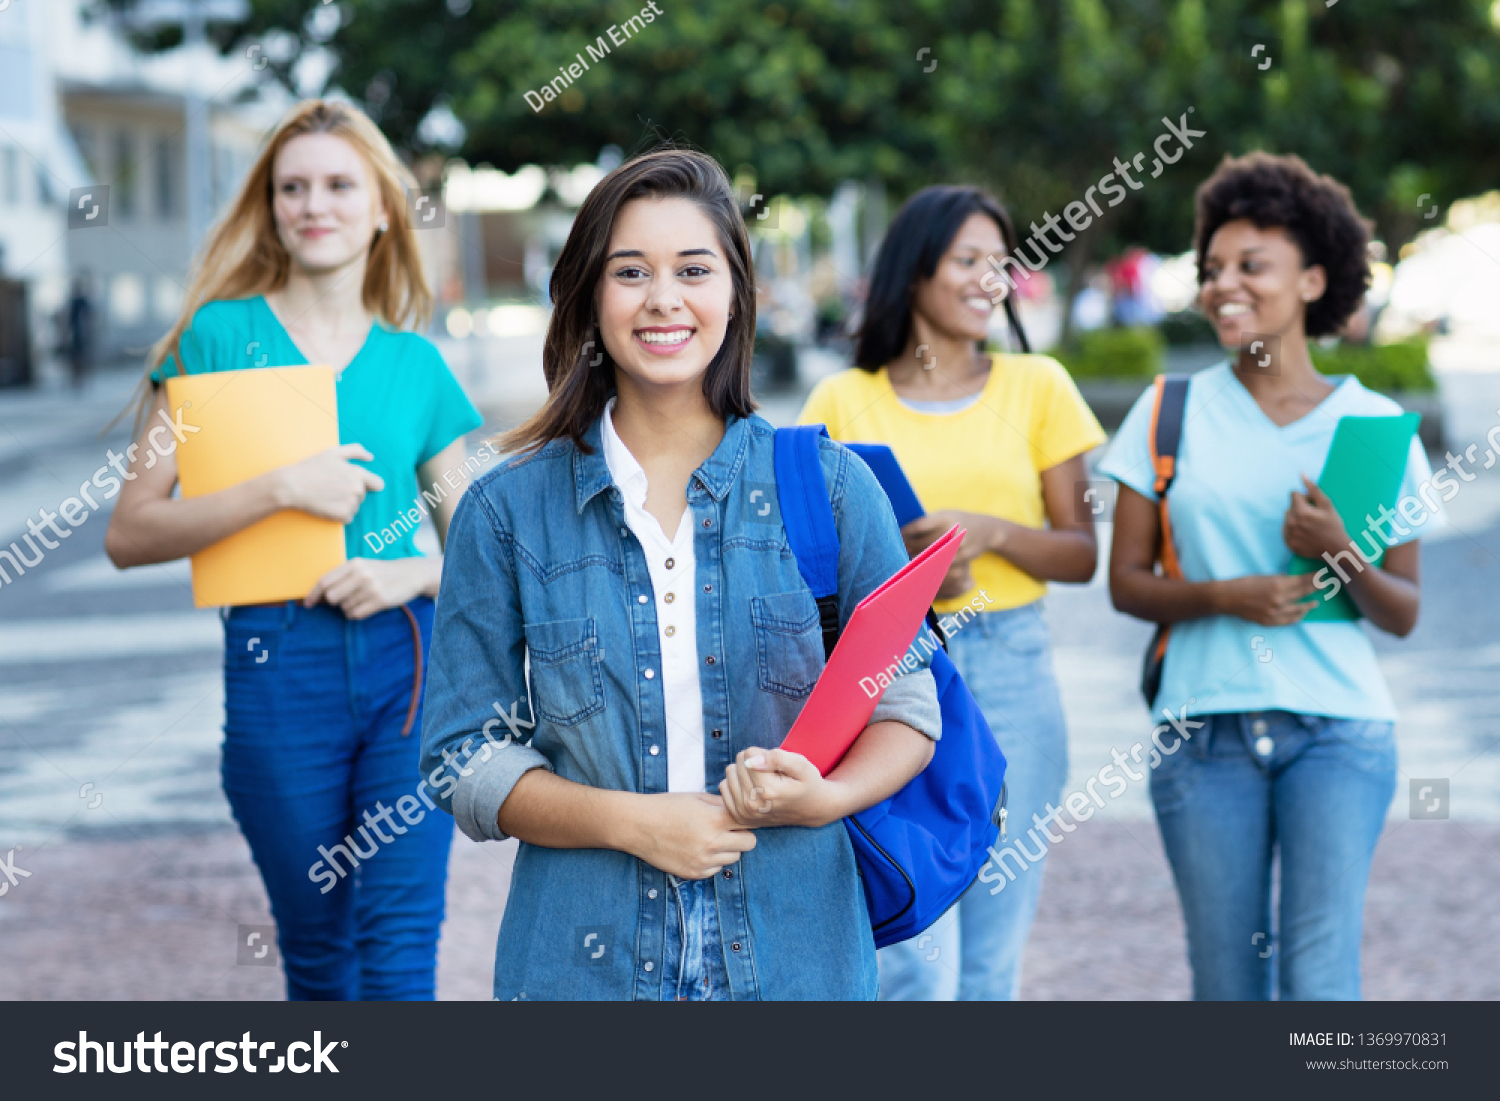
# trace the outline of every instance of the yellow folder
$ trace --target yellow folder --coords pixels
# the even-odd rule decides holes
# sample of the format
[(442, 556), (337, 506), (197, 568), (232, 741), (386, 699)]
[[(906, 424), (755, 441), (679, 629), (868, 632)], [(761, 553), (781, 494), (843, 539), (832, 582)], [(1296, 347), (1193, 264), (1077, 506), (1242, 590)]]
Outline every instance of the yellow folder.
[[(340, 444), (334, 371), (326, 365), (233, 370), (167, 378), (167, 394), (173, 416), (180, 407), (184, 423), (198, 428), (178, 444), (176, 459), (183, 497), (193, 497), (217, 492)], [(286, 510), (270, 516), (190, 557), (195, 606), (202, 607), (274, 602), (305, 597), (320, 577), (346, 560), (344, 525), (297, 510)]]

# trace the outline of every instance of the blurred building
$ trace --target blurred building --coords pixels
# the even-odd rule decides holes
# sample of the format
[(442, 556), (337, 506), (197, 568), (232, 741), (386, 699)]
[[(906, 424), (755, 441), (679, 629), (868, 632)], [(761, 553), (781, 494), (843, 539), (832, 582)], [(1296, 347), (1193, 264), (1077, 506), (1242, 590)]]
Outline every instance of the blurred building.
[[(74, 187), (107, 186), (101, 219), (85, 226), (76, 211), (66, 238), (70, 272), (89, 289), (97, 322), (95, 357), (104, 362), (136, 359), (171, 326), (181, 305), (190, 266), (186, 131), (193, 91), (208, 112), (208, 215), (216, 219), (232, 198), (254, 158), (263, 137), (286, 107), (289, 96), (259, 77), (253, 58), (231, 54), (224, 58), (206, 44), (146, 56), (131, 48), (117, 22), (89, 18), (81, 0), (55, 2), (55, 78), (63, 116), (87, 176)], [(89, 197), (88, 211), (100, 198)]]
[(68, 285), (65, 204), (68, 189), (82, 180), (85, 171), (63, 124), (52, 63), (54, 53), (53, 26), (60, 3), (53, 0), (15, 0), (0, 16), (0, 386), (27, 384), (53, 341), (51, 318), (65, 303)]

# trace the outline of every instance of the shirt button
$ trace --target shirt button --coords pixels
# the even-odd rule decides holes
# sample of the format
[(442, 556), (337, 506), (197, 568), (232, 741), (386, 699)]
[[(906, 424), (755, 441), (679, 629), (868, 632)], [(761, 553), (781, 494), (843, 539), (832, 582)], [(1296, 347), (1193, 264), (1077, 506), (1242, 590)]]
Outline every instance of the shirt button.
[(733, 871), (729, 869), (725, 869), (722, 876), (726, 879), (733, 879)]
[(640, 594), (638, 597), (638, 604), (644, 604), (648, 603), (648, 597), (644, 594)]
[(706, 656), (706, 664), (711, 666), (716, 664), (716, 658), (712, 655)]
[(666, 636), (670, 637), (675, 635), (676, 631), (674, 626), (667, 626), (665, 629)]
[(711, 528), (713, 523), (712, 519), (704, 519), (702, 526), (706, 529)]
[(670, 592), (664, 595), (664, 602), (671, 603), (675, 601), (675, 594)]
[(713, 729), (712, 732), (712, 738), (718, 739), (722, 737), (722, 729)]
[(651, 961), (646, 961), (644, 965), (644, 970), (649, 973), (654, 970), (654, 963)]
[(1258, 719), (1252, 722), (1251, 728), (1252, 734), (1258, 737), (1266, 734), (1268, 729), (1268, 723), (1263, 719)]
[(644, 669), (644, 677), (649, 680), (654, 678), (655, 674), (654, 670), (650, 668)]
[(658, 893), (657, 889), (653, 888), (648, 890), (648, 898), (653, 900), (657, 898)]
[(742, 947), (740, 942), (733, 942), (731, 946), (733, 952), (740, 952)]
[(668, 557), (665, 562), (665, 568), (669, 570), (674, 568), (675, 564), (675, 559)]
[(659, 746), (655, 745), (649, 746), (649, 752), (652, 757), (659, 755), (660, 751)]
[(706, 584), (704, 587), (704, 593), (711, 593), (713, 590), (713, 586), (710, 584)]
[(1262, 756), (1269, 756), (1272, 752), (1274, 748), (1274, 740), (1268, 736), (1263, 736), (1256, 740), (1255, 747), (1256, 751)]

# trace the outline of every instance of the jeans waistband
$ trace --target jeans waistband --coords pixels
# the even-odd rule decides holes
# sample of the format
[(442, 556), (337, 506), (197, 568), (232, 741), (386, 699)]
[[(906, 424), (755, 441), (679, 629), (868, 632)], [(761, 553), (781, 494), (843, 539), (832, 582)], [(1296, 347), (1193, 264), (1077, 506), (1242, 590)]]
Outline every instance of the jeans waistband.
[[(227, 626), (233, 618), (280, 612), (278, 628), (291, 631), (302, 616), (309, 614), (331, 614), (348, 622), (341, 610), (334, 606), (323, 603), (308, 608), (296, 599), (274, 604), (246, 605), (220, 608), (220, 620)], [(397, 606), (404, 615), (410, 628), (414, 656), (411, 697), (407, 714), (401, 733), (404, 738), (410, 735), (420, 706), (425, 664), (421, 627), (409, 604), (419, 601), (430, 601), (429, 597), (421, 596), (406, 604)]]

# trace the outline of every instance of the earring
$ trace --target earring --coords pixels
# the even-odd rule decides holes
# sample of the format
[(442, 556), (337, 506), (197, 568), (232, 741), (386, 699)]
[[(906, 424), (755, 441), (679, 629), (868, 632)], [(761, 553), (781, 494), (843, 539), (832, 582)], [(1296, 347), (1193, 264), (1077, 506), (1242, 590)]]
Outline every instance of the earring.
[(386, 233), (389, 229), (389, 222), (384, 220), (377, 226), (377, 232), (382, 233)]

